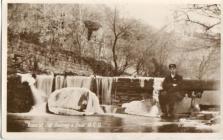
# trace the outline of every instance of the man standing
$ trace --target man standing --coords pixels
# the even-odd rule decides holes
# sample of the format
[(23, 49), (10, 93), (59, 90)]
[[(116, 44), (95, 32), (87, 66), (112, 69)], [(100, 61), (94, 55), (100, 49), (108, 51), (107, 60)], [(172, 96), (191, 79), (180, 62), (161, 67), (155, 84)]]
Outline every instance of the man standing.
[(162, 117), (174, 117), (174, 106), (176, 102), (182, 100), (184, 96), (183, 97), (181, 89), (182, 83), (182, 76), (178, 75), (176, 71), (176, 64), (170, 64), (169, 67), (170, 74), (166, 76), (163, 82), (163, 91), (160, 92), (159, 99), (161, 110), (163, 114)]

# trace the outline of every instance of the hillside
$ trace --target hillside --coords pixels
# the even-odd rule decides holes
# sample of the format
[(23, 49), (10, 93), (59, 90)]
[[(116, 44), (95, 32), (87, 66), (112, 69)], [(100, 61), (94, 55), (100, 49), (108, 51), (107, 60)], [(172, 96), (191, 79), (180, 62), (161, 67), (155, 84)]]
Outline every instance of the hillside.
[(20, 40), (18, 45), (17, 46), (11, 45), (14, 43), (10, 42), (9, 41), (8, 48), (8, 73), (22, 72), (43, 73), (53, 72), (59, 74), (61, 74), (67, 72), (72, 73), (75, 75), (83, 75), (88, 76), (94, 74), (106, 76), (111, 75), (113, 74), (108, 72), (108, 71), (112, 71), (112, 66), (101, 60), (102, 61), (95, 60), (94, 58), (86, 57), (81, 57), (71, 51), (59, 48), (51, 50), (52, 52), (50, 56), (49, 54), (49, 50), (46, 46), (41, 46), (41, 44), (36, 44), (30, 43), (27, 41)]

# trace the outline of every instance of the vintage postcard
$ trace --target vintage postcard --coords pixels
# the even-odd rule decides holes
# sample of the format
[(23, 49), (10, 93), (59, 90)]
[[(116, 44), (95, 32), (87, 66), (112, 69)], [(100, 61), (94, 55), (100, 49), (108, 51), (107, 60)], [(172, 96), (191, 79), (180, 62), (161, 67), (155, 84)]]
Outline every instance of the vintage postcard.
[(95, 1), (68, 0), (62, 1), (36, 0), (32, 1), (24, 0), (3, 0), (2, 5), (2, 112), (2, 139), (54, 139), (154, 139), (223, 139), (221, 121), (222, 117), (221, 86), (222, 75), (221, 70), (221, 58), (222, 6), (220, 1), (186, 1), (182, 2), (176, 1), (126, 1), (99, 0)]

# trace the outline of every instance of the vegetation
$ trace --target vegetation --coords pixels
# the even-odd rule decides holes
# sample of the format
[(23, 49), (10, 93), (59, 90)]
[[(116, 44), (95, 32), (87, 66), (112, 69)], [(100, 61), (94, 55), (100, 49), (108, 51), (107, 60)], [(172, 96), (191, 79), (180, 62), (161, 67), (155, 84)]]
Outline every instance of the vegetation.
[[(60, 63), (58, 59), (60, 59), (60, 53), (65, 53), (66, 61), (77, 63), (91, 66), (94, 74), (112, 76), (117, 76), (125, 74), (129, 71), (135, 71), (135, 75), (148, 76), (166, 76), (168, 63), (172, 62), (177, 63), (182, 74), (194, 78), (202, 79), (214, 72), (219, 65), (220, 61), (220, 56), (219, 52), (220, 46), (220, 36), (211, 30), (220, 24), (220, 14), (219, 5), (188, 5), (184, 8), (174, 12), (173, 16), (176, 20), (174, 24), (178, 24), (172, 29), (169, 23), (159, 30), (149, 25), (146, 25), (137, 20), (126, 17), (120, 14), (120, 9), (116, 8), (111, 8), (105, 5), (57, 4), (8, 4), (8, 51), (9, 63), (8, 68), (17, 65), (22, 62), (13, 60), (21, 43), (25, 42), (40, 47), (35, 51), (41, 51), (40, 55), (44, 56), (44, 60), (36, 58), (38, 57), (30, 53), (30, 57), (25, 57), (25, 60), (33, 61), (34, 72), (40, 67), (39, 64), (44, 62), (45, 67), (49, 65), (53, 67), (56, 62)], [(197, 13), (198, 9), (200, 14), (209, 18), (215, 18), (214, 23), (207, 25), (198, 20), (195, 20), (190, 17), (190, 13)], [(200, 26), (205, 29), (200, 32), (193, 32), (193, 36), (176, 32), (174, 31), (183, 28), (188, 29), (188, 28)], [(21, 67), (13, 67), (13, 69), (18, 69)], [(203, 52), (201, 56), (195, 54), (199, 54)], [(14, 54), (13, 58), (10, 54)], [(12, 62), (17, 64), (11, 64)], [(189, 64), (190, 68), (187, 67)]]

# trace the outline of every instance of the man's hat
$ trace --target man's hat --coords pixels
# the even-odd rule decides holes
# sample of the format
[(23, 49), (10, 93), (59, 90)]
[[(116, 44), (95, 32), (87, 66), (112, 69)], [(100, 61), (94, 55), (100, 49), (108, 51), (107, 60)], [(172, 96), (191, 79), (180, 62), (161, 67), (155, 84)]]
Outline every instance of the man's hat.
[(169, 69), (172, 68), (176, 68), (176, 64), (169, 64)]

